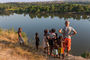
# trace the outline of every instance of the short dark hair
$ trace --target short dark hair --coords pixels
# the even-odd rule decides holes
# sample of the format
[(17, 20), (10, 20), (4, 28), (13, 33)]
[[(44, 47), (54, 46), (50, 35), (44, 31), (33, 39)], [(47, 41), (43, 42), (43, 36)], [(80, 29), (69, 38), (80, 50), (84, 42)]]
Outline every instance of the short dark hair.
[(52, 28), (51, 31), (51, 32), (55, 33), (53, 32), (56, 32), (56, 29)]
[(64, 36), (59, 36), (59, 39), (62, 39), (63, 37)]
[(19, 26), (18, 31), (21, 31), (23, 29), (20, 27)]
[(66, 19), (65, 24), (68, 23), (70, 24), (71, 23), (67, 20)]
[(35, 34), (36, 35), (38, 35), (37, 31)]
[(45, 29), (44, 32), (46, 35), (48, 33), (48, 29)]

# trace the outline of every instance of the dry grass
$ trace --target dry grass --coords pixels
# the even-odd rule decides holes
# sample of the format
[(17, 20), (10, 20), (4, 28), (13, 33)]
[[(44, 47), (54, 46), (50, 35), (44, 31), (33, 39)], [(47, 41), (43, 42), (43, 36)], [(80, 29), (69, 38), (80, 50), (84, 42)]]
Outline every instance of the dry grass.
[[(22, 46), (18, 44), (18, 36), (16, 32), (12, 29), (8, 30), (4, 30), (0, 29), (0, 40), (1, 52), (0, 52), (2, 57), (0, 57), (0, 60), (2, 59), (5, 60), (11, 60), (9, 59), (16, 60), (46, 60), (43, 58), (45, 57), (40, 54), (38, 54), (38, 52), (32, 47), (27, 45), (27, 38), (24, 32), (23, 34), (23, 38), (25, 43), (26, 44)], [(2, 56), (4, 53), (6, 56)], [(2, 52), (3, 52), (3, 53), (2, 54)], [(8, 57), (9, 56), (11, 57)]]

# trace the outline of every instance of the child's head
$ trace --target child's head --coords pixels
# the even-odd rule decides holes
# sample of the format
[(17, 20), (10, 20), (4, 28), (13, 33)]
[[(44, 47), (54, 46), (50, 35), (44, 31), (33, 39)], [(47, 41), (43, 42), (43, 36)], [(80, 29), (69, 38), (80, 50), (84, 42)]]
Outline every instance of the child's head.
[(21, 29), (19, 26), (18, 31), (22, 32), (22, 27)]
[(48, 32), (48, 30), (46, 28), (44, 31), (44, 34), (47, 34)]
[(59, 36), (60, 41), (62, 38), (63, 40), (63, 36)]
[(51, 32), (54, 33), (57, 31), (53, 28), (52, 30), (51, 28)]
[(49, 34), (50, 33), (53, 31), (49, 30)]
[(38, 36), (38, 33), (36, 31), (35, 35)]

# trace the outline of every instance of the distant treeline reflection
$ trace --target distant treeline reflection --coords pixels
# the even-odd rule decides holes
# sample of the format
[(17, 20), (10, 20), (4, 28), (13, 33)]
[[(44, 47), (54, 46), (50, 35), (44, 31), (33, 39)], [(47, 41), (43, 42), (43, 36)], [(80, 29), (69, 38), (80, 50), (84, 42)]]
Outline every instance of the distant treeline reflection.
[(29, 17), (32, 18), (32, 19), (37, 17), (38, 18), (43, 18), (41, 17), (48, 18), (49, 17), (54, 18), (55, 17), (67, 19), (71, 18), (79, 20), (82, 19), (90, 19), (90, 14), (83, 14), (79, 13), (81, 14), (77, 13), (22, 13), (24, 12), (20, 13), (22, 12), (18, 13), (20, 12), (13, 13), (15, 12), (0, 12), (0, 16), (8, 16), (16, 14), (24, 14), (25, 17), (27, 14), (29, 14)]

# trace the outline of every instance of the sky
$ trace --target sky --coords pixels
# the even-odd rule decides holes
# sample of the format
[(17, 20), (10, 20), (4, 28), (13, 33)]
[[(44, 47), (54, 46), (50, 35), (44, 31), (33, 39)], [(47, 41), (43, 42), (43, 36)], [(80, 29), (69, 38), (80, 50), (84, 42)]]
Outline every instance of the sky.
[(49, 1), (90, 1), (90, 0), (0, 0), (0, 3), (11, 2), (36, 2)]
[(53, 0), (0, 0), (1, 3), (8, 2), (35, 2), (46, 1), (55, 1)]
[(11, 2), (37, 2), (48, 1), (64, 1), (62, 0), (0, 0), (0, 3)]

